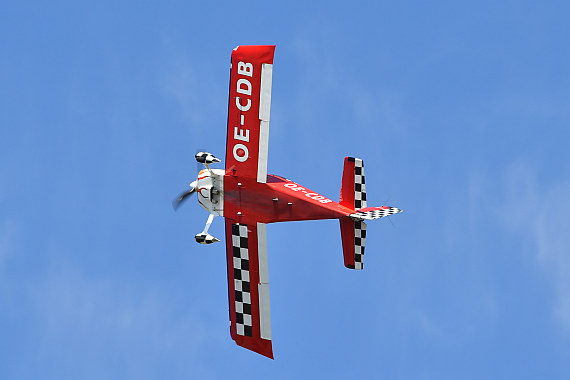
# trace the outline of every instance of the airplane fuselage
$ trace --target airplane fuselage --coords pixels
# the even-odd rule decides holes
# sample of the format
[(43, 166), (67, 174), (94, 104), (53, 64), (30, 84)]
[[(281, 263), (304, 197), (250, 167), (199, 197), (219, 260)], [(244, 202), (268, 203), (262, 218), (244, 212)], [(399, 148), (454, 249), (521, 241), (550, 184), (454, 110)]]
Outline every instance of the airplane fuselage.
[(310, 190), (292, 181), (276, 175), (267, 175), (267, 183), (260, 183), (254, 178), (233, 176), (231, 171), (226, 172), (220, 169), (212, 169), (211, 172), (207, 170), (201, 170), (197, 183), (198, 202), (206, 210), (211, 213), (245, 223), (253, 220), (263, 223), (269, 223), (289, 221), (331, 219), (338, 219), (350, 215), (354, 211), (320, 194)]

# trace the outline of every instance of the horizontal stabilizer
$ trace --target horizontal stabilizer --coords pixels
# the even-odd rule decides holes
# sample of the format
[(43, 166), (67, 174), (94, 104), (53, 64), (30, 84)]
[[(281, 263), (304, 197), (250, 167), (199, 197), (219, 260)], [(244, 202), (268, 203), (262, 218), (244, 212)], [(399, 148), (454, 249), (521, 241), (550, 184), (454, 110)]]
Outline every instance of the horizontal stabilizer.
[(382, 206), (380, 207), (369, 207), (357, 210), (357, 212), (350, 215), (350, 217), (356, 220), (372, 220), (376, 219), (401, 212), (402, 210), (395, 207)]

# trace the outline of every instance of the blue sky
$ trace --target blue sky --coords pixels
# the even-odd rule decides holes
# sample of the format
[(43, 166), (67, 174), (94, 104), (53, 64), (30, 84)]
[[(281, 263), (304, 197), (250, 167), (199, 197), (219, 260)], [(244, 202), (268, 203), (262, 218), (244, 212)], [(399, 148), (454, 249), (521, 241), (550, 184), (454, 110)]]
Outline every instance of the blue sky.
[[(368, 378), (399, 379), (568, 378), (570, 371), (570, 162), (568, 150), (570, 111), (569, 5), (562, 1), (304, 2), (265, 2), (105, 1), (86, 3), (57, 1), (5, 3), (0, 18), (0, 376), (7, 379)], [(338, 198), (344, 155), (364, 158), (369, 204), (390, 204), (406, 211), (391, 218), (369, 223), (364, 272), (344, 269), (337, 221), (287, 223), (268, 225), (269, 267), (275, 362), (235, 346), (229, 335), (224, 245), (198, 246), (192, 237), (203, 228), (207, 215), (193, 199), (174, 214), (169, 203), (194, 178), (196, 167), (193, 156), (198, 147), (224, 157), (230, 52), (238, 44), (276, 44), (268, 169), (332, 198)], [(217, 219), (210, 232), (222, 238), (224, 225)]]

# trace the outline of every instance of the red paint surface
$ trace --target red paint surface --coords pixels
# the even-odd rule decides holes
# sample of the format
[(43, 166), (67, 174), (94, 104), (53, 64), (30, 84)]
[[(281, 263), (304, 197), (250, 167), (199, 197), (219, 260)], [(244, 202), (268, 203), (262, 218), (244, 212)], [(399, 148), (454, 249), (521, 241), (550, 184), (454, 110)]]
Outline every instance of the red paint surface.
[(246, 224), (255, 222), (268, 223), (305, 220), (336, 219), (350, 215), (354, 211), (333, 201), (326, 203), (319, 202), (313, 198), (322, 197), (325, 201), (327, 198), (309, 189), (295, 191), (285, 185), (294, 185), (301, 189), (301, 186), (292, 181), (275, 176), (268, 176), (268, 183), (259, 183), (253, 178), (244, 178), (232, 175), (231, 171), (224, 176), (224, 216)]
[(340, 220), (341, 238), (343, 251), (344, 263), (345, 267), (350, 268), (354, 268), (355, 262), (355, 232), (354, 221), (349, 218), (344, 218)]
[(354, 190), (355, 186), (355, 161), (349, 161), (349, 157), (345, 157), (343, 171), (341, 190), (340, 199), (339, 203), (343, 206), (354, 210), (354, 200), (355, 194)]
[[(232, 51), (229, 95), (227, 140), (226, 153), (226, 170), (235, 170), (240, 177), (248, 177), (257, 178), (260, 121), (259, 117), (261, 72), (262, 64), (273, 64), (275, 46), (240, 46)], [(243, 163), (235, 159), (233, 150), (236, 144), (242, 144), (248, 148), (249, 156)], [(251, 85), (251, 94), (247, 95), (237, 92), (239, 79), (248, 81)], [(252, 65), (253, 71), (251, 76), (238, 73), (239, 62)], [(242, 106), (246, 105), (249, 99), (251, 106), (247, 111), (240, 110), (236, 104), (236, 97), (240, 98)], [(236, 129), (243, 134), (249, 133), (249, 141), (243, 141), (235, 137)], [(243, 117), (244, 123), (240, 123)], [(237, 148), (238, 154), (241, 149)]]

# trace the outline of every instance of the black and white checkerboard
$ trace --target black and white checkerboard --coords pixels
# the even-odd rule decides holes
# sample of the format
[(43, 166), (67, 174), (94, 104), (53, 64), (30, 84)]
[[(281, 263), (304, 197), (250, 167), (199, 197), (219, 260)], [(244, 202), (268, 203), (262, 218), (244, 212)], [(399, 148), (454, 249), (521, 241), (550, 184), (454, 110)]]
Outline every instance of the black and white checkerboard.
[(390, 208), (361, 212), (359, 212), (349, 215), (355, 219), (360, 219), (373, 220), (400, 212), (403, 211), (395, 207), (388, 207)]
[(238, 335), (247, 336), (252, 336), (252, 313), (250, 283), (249, 256), (248, 241), (248, 231), (246, 225), (238, 224), (232, 224), (233, 265), (234, 271), (235, 304), (236, 320), (236, 330)]
[(366, 224), (361, 221), (354, 221), (355, 229), (355, 239), (354, 237), (355, 245), (355, 265), (354, 269), (361, 270), (363, 269), (363, 259), (365, 246), (366, 230)]

